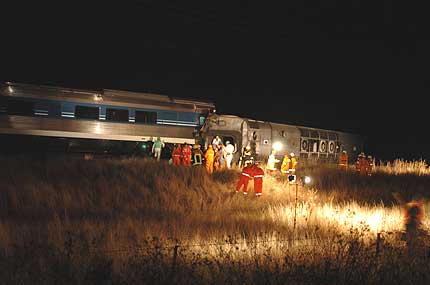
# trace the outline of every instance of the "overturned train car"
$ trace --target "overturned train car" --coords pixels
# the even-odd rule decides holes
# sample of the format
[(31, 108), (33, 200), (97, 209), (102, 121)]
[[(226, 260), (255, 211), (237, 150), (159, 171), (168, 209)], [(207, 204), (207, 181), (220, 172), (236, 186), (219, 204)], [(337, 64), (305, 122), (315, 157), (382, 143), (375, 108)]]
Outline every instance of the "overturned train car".
[(253, 153), (258, 160), (265, 160), (269, 156), (275, 145), (282, 148), (277, 153), (277, 158), (281, 159), (285, 153), (293, 153), (301, 159), (310, 159), (331, 162), (337, 161), (341, 151), (345, 150), (348, 152), (350, 160), (354, 160), (363, 149), (363, 138), (359, 135), (342, 132), (284, 124), (253, 120), (236, 116), (211, 114), (206, 120), (205, 124), (201, 130), (201, 135), (205, 146), (211, 143), (214, 137), (219, 136), (224, 142), (229, 141), (235, 145), (234, 161), (238, 161), (243, 150), (246, 146), (250, 146)]

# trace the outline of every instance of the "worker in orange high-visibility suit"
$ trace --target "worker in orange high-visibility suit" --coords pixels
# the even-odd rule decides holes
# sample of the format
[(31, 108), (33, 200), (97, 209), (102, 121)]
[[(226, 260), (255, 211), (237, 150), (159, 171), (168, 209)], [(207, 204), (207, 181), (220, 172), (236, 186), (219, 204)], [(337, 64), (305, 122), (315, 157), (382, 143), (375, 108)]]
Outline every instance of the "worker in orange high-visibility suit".
[(358, 157), (357, 164), (356, 163), (358, 173), (363, 176), (367, 174), (368, 162), (364, 153), (360, 153)]
[(191, 166), (191, 159), (192, 151), (190, 146), (189, 146), (186, 142), (182, 148), (182, 165), (187, 166)]
[(348, 155), (346, 151), (344, 150), (339, 157), (339, 168), (342, 170), (347, 170), (348, 166)]
[(210, 146), (209, 144), (208, 148), (205, 153), (205, 161), (206, 171), (210, 174), (212, 174), (214, 169), (214, 161), (215, 153), (211, 144)]
[(370, 176), (372, 175), (374, 163), (374, 160), (371, 155), (368, 155), (367, 160), (367, 175)]
[(251, 180), (253, 171), (252, 164), (247, 164), (242, 170), (242, 172), (240, 178), (236, 187), (236, 193), (239, 193), (242, 186), (243, 186), (243, 194), (246, 195), (248, 194), (247, 190), (250, 178)]
[(182, 152), (180, 144), (176, 144), (174, 149), (172, 153), (172, 155), (173, 165), (178, 166), (181, 164), (181, 156)]
[(264, 170), (260, 167), (259, 168), (258, 162), (254, 162), (254, 164), (252, 168), (252, 176), (254, 180), (254, 189), (256, 197), (260, 197), (262, 195), (263, 185)]

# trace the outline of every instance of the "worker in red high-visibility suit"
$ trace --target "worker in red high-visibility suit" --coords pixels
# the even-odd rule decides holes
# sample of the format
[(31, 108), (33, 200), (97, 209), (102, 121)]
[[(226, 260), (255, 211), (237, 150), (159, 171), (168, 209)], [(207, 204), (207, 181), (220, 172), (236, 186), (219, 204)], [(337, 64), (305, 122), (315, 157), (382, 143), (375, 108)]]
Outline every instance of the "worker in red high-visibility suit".
[(187, 166), (191, 166), (191, 160), (192, 150), (190, 146), (189, 146), (186, 142), (182, 148), (182, 165)]
[(359, 154), (358, 159), (356, 164), (357, 170), (358, 173), (362, 176), (367, 175), (368, 162), (364, 153), (363, 152)]
[(182, 152), (180, 144), (176, 144), (174, 149), (172, 153), (172, 155), (173, 165), (178, 166), (180, 166), (181, 162), (181, 158)]
[(348, 155), (346, 151), (347, 150), (343, 150), (339, 157), (339, 168), (342, 170), (346, 171), (348, 168)]
[(248, 194), (247, 190), (250, 178), (251, 180), (252, 178), (252, 164), (247, 164), (242, 170), (242, 172), (240, 178), (236, 187), (236, 193), (239, 193), (242, 186), (243, 186), (243, 194), (246, 195)]
[(210, 174), (212, 174), (214, 169), (214, 161), (215, 153), (213, 149), (212, 145), (209, 145), (208, 148), (205, 153), (205, 161), (206, 171)]
[(260, 197), (262, 195), (263, 185), (264, 170), (260, 167), (259, 168), (258, 162), (254, 162), (254, 164), (252, 168), (252, 176), (254, 180), (254, 189), (256, 197)]

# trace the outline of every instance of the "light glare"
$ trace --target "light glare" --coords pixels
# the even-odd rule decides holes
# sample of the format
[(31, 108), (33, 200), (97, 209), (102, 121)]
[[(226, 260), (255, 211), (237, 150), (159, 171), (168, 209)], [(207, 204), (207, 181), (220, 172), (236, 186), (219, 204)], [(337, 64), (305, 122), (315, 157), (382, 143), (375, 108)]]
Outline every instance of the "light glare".
[(278, 142), (275, 142), (273, 145), (273, 149), (276, 151), (280, 151), (282, 148), (282, 143)]

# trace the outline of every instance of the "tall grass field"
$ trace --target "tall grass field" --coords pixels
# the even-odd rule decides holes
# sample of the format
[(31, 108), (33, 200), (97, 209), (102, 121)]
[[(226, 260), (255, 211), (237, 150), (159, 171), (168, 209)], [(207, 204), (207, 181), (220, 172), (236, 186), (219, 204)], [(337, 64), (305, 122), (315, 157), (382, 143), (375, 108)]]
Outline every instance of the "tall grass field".
[[(411, 162), (399, 160), (394, 162), (378, 164), (372, 176), (361, 177), (352, 169), (343, 172), (334, 165), (309, 164), (298, 168), (298, 177), (307, 175), (312, 179), (309, 185), (289, 185), (287, 178), (278, 173), (265, 175), (262, 198), (255, 198), (251, 181), (248, 195), (234, 193), (240, 174), (239, 169), (223, 170), (208, 176), (203, 167), (176, 167), (149, 159), (136, 158), (118, 159), (43, 158), (33, 159), (18, 156), (1, 158), (0, 185), (0, 283), (5, 284), (352, 284), (425, 284), (430, 282), (430, 243), (427, 236), (430, 226), (427, 203), (430, 189), (430, 172), (425, 161)], [(424, 210), (422, 233), (420, 246), (412, 251), (404, 241), (404, 210), (395, 198), (394, 192), (405, 201), (422, 201)]]

